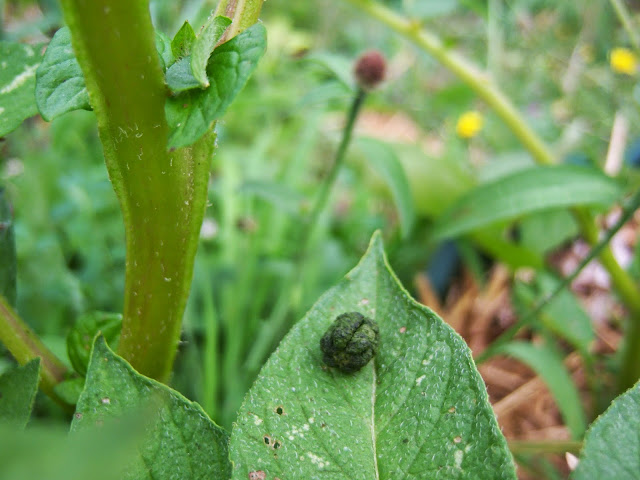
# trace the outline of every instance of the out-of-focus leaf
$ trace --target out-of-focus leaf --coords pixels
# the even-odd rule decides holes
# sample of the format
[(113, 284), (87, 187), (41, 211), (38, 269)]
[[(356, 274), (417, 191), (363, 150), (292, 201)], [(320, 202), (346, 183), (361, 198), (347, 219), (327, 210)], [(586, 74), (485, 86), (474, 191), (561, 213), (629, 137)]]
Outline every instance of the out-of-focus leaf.
[(303, 202), (305, 197), (285, 184), (275, 182), (263, 181), (247, 181), (238, 188), (238, 193), (248, 195), (252, 195), (263, 199), (270, 203), (275, 207), (282, 211), (295, 215), (299, 215), (301, 211)]
[(88, 365), (90, 358), (92, 345), (96, 335), (100, 334), (104, 336), (107, 341), (116, 348), (118, 344), (122, 323), (122, 315), (118, 313), (98, 312), (90, 312), (79, 317), (76, 323), (67, 335), (67, 353), (72, 365), (77, 372), (82, 375), (86, 375)]
[(306, 57), (306, 60), (319, 64), (335, 75), (338, 80), (351, 91), (355, 90), (356, 86), (355, 79), (353, 73), (353, 64), (352, 60), (346, 57), (339, 55), (326, 52), (317, 52)]
[(25, 45), (17, 43), (2, 41), (0, 45), (0, 138), (19, 126), (23, 120), (38, 113), (34, 92), (36, 80), (36, 70), (42, 58), (37, 46)]
[(547, 209), (583, 205), (609, 206), (622, 196), (623, 190), (618, 182), (597, 169), (563, 165), (551, 167), (533, 167), (502, 178), (494, 182), (481, 185), (470, 191), (456, 202), (450, 209), (442, 214), (434, 227), (433, 235), (437, 239), (461, 235), (496, 222), (513, 219), (530, 213)]
[(521, 243), (530, 249), (542, 255), (558, 247), (579, 233), (579, 229), (575, 220), (569, 211), (565, 210), (548, 210), (529, 215), (519, 223)]
[(79, 109), (91, 110), (84, 77), (73, 51), (71, 41), (71, 35), (68, 27), (63, 27), (57, 31), (48, 46), (43, 59), (36, 72), (36, 84), (35, 95), (39, 111), (43, 118), (48, 121), (67, 112)]
[(107, 346), (103, 337), (99, 336), (95, 340), (86, 379), (85, 388), (78, 401), (71, 429), (73, 433), (90, 431), (97, 424), (116, 424), (129, 414), (133, 414), (137, 411), (150, 415), (150, 424), (131, 464), (127, 466), (124, 478), (139, 480), (160, 480), (198, 478), (229, 479), (231, 467), (228, 457), (228, 434), (212, 422), (198, 404), (189, 401), (177, 392), (158, 382), (140, 375), (123, 359), (112, 352)]
[(187, 91), (167, 99), (165, 109), (168, 123), (171, 129), (168, 147), (175, 148), (192, 144), (208, 131), (214, 121), (222, 116), (237, 94), (241, 91), (266, 49), (266, 30), (262, 24), (255, 24), (229, 41), (215, 49), (208, 63), (207, 72), (211, 85), (205, 90), (196, 89)]
[(54, 386), (54, 392), (65, 402), (69, 405), (75, 405), (78, 401), (80, 395), (84, 389), (85, 381), (84, 377), (78, 377), (76, 378), (72, 378), (59, 383)]
[(399, 216), (401, 233), (403, 238), (406, 238), (412, 231), (415, 221), (415, 212), (408, 181), (403, 167), (400, 163), (396, 154), (390, 146), (382, 142), (372, 139), (359, 139), (358, 145), (365, 155), (366, 159), (383, 179), (391, 192)]
[[(573, 347), (582, 352), (587, 352), (591, 343), (596, 339), (591, 319), (582, 308), (577, 300), (570, 291), (564, 290), (546, 305), (539, 315), (540, 320), (544, 326), (560, 337), (568, 341)], [(514, 287), (514, 294), (517, 300), (526, 306), (521, 314), (526, 314), (529, 308), (534, 308), (535, 304), (551, 294), (557, 287), (560, 281), (549, 274), (542, 271), (537, 274), (533, 285), (528, 285), (518, 281)]]
[(15, 306), (16, 298), (16, 276), (17, 272), (15, 239), (12, 210), (7, 198), (4, 188), (0, 186), (0, 295), (4, 296), (10, 305)]
[(548, 387), (558, 407), (567, 426), (571, 432), (573, 438), (578, 439), (584, 434), (587, 425), (586, 416), (576, 387), (561, 359), (552, 349), (546, 346), (535, 346), (531, 344), (522, 342), (512, 342), (498, 348), (495, 353), (501, 353), (516, 358), (534, 370), (544, 381)]
[[(396, 279), (385, 258), (380, 235), (376, 234), (367, 253), (346, 278), (322, 297), (302, 320), (295, 325), (262, 369), (256, 382), (246, 396), (233, 429), (230, 448), (234, 464), (233, 479), (285, 477), (284, 472), (292, 478), (321, 480), (425, 478), (516, 479), (513, 463), (488, 401), (486, 391), (464, 341), (432, 311), (412, 300)], [(356, 373), (346, 374), (323, 364), (319, 340), (338, 314), (357, 311), (377, 321), (380, 331), (380, 347), (376, 357)]]
[(0, 426), (5, 425), (9, 425), (15, 428), (24, 428), (29, 419), (37, 391), (38, 387), (40, 367), (40, 360), (37, 358), (22, 366), (18, 366), (6, 372), (0, 376)]
[(640, 467), (640, 434), (640, 381), (625, 393), (616, 398), (606, 412), (597, 419), (591, 426), (586, 435), (583, 448), (578, 466), (571, 476), (572, 480), (612, 479), (621, 480), (635, 480), (639, 477)]
[(404, 10), (412, 17), (422, 19), (432, 18), (447, 15), (453, 13), (458, 7), (458, 0), (440, 0), (436, 1), (420, 0), (403, 0)]

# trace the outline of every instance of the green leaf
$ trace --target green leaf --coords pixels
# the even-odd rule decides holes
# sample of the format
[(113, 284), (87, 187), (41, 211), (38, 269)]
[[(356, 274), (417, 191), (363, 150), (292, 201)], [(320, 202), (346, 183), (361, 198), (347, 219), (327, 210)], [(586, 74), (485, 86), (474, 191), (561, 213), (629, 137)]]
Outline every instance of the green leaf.
[(99, 334), (103, 335), (108, 342), (116, 348), (118, 344), (119, 337), (122, 325), (122, 315), (118, 313), (96, 312), (90, 312), (79, 317), (76, 323), (67, 335), (67, 353), (72, 365), (77, 372), (82, 375), (86, 375), (91, 353), (91, 348), (93, 344), (95, 337)]
[(393, 149), (388, 144), (372, 139), (360, 139), (357, 143), (364, 153), (368, 161), (384, 180), (390, 190), (399, 215), (402, 237), (405, 238), (411, 233), (415, 222), (415, 213), (409, 185), (404, 169)]
[(266, 31), (263, 25), (256, 24), (214, 50), (207, 67), (207, 72), (211, 85), (206, 90), (191, 90), (167, 99), (165, 108), (167, 121), (171, 129), (168, 147), (175, 148), (192, 144), (208, 131), (214, 121), (222, 116), (237, 94), (241, 91), (266, 49)]
[[(423, 478), (516, 479), (512, 459), (488, 401), (486, 390), (464, 341), (432, 311), (412, 300), (396, 279), (385, 257), (380, 235), (376, 234), (367, 253), (356, 268), (341, 282), (323, 296), (300, 322), (295, 325), (265, 365), (242, 405), (231, 436), (230, 451), (234, 466), (233, 479), (263, 478), (312, 478), (318, 480)], [(322, 364), (319, 340), (338, 314), (356, 310), (376, 321), (380, 331), (380, 349), (374, 360), (357, 372), (347, 375)]]
[[(570, 291), (564, 290), (545, 306), (539, 316), (543, 325), (560, 337), (566, 340), (575, 348), (581, 352), (588, 352), (590, 346), (595, 339), (595, 334), (592, 322), (590, 318)], [(514, 287), (514, 296), (521, 302), (525, 304), (527, 309), (533, 308), (537, 302), (551, 294), (561, 282), (549, 273), (542, 271), (536, 275), (535, 281), (531, 286), (518, 281)], [(523, 309), (522, 315), (526, 315), (527, 311)]]
[(625, 393), (616, 398), (606, 412), (599, 417), (591, 426), (585, 437), (583, 448), (578, 466), (571, 476), (572, 480), (613, 479), (620, 480), (637, 480), (640, 472), (640, 435), (640, 381)]
[(37, 391), (38, 387), (40, 367), (40, 359), (36, 358), (23, 366), (18, 366), (6, 372), (0, 376), (0, 425), (10, 425), (16, 428), (24, 428), (29, 419)]
[(305, 197), (288, 185), (283, 183), (272, 181), (247, 181), (238, 188), (238, 193), (250, 196), (255, 196), (271, 204), (280, 211), (296, 215), (300, 215)]
[(197, 79), (193, 75), (191, 65), (191, 57), (187, 56), (178, 60), (169, 67), (166, 72), (166, 83), (173, 92), (177, 93), (197, 88), (201, 86)]
[(585, 432), (587, 424), (585, 413), (576, 387), (561, 359), (553, 350), (545, 346), (535, 346), (531, 344), (522, 342), (512, 342), (496, 349), (496, 353), (502, 353), (514, 357), (532, 368), (544, 381), (554, 398), (564, 420), (574, 439), (580, 439)]
[(191, 55), (191, 68), (193, 75), (202, 87), (209, 87), (206, 69), (209, 58), (214, 49), (227, 28), (231, 23), (231, 19), (223, 16), (215, 16), (211, 15), (196, 38), (192, 46)]
[[(308, 61), (316, 63), (322, 66), (334, 74), (336, 78), (340, 81), (343, 86), (347, 87), (349, 91), (353, 91), (356, 89), (356, 85), (353, 70), (353, 60), (344, 56), (325, 52), (317, 52), (310, 55), (305, 58)], [(344, 89), (341, 89), (342, 93), (344, 93)]]
[(229, 479), (231, 468), (228, 458), (228, 434), (210, 420), (199, 405), (188, 400), (177, 392), (158, 382), (140, 375), (123, 359), (114, 354), (107, 346), (103, 337), (99, 336), (95, 341), (86, 379), (86, 386), (79, 399), (71, 428), (72, 432), (91, 430), (97, 424), (117, 423), (125, 414), (132, 414), (138, 410), (144, 413), (152, 412), (151, 425), (145, 429), (145, 438), (140, 444), (135, 460), (127, 469), (127, 478), (139, 480), (146, 479), (162, 480), (179, 478), (190, 479), (200, 478)]
[(31, 425), (24, 431), (17, 431), (9, 427), (0, 426), (0, 480), (78, 480), (82, 479), (101, 480), (122, 480), (124, 467), (129, 463), (136, 444), (140, 438), (140, 430), (135, 418), (127, 422), (109, 429), (95, 429), (83, 435), (69, 435), (67, 430), (58, 425)]
[(41, 60), (41, 56), (38, 52), (38, 47), (9, 42), (0, 42), (0, 138), (19, 126), (23, 120), (38, 113), (34, 92), (36, 70)]
[(37, 106), (43, 118), (48, 121), (67, 112), (79, 109), (91, 110), (88, 93), (86, 87), (84, 76), (75, 56), (72, 48), (70, 31), (66, 26), (57, 31), (46, 50), (43, 60), (36, 72), (36, 87), (35, 91)]
[(481, 185), (462, 197), (447, 211), (443, 213), (434, 227), (433, 235), (437, 239), (458, 236), (499, 221), (513, 219), (532, 212), (561, 207), (570, 207), (580, 205), (593, 205), (608, 206), (620, 198), (623, 192), (619, 183), (596, 169), (574, 166), (562, 165), (553, 167), (541, 166), (522, 170), (493, 182)]
[(166, 34), (160, 31), (155, 31), (155, 41), (156, 49), (159, 55), (163, 71), (166, 71), (169, 66), (175, 61), (172, 51), (171, 40)]
[(422, 19), (432, 18), (452, 14), (458, 7), (458, 0), (441, 0), (435, 1), (413, 0), (404, 0), (403, 5), (405, 10), (410, 16)]
[(4, 188), (0, 186), (0, 295), (4, 297), (11, 306), (15, 306), (16, 300), (16, 277), (17, 273), (16, 252), (13, 218), (12, 210), (7, 198)]
[(69, 405), (76, 405), (85, 385), (85, 377), (77, 377), (57, 383), (54, 387), (54, 391), (63, 401)]
[(188, 21), (185, 21), (174, 37), (171, 43), (171, 50), (174, 58), (179, 59), (190, 55), (192, 46), (196, 38), (195, 33)]

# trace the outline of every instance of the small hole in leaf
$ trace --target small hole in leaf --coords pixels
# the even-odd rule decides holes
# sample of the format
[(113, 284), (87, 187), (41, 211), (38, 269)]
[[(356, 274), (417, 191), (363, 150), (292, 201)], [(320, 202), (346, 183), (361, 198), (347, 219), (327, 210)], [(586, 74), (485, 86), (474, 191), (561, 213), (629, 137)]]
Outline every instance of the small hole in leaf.
[(281, 443), (280, 442), (276, 440), (275, 442), (274, 440), (273, 447), (275, 449), (277, 449), (281, 447)]
[(275, 411), (278, 415), (282, 415), (284, 414), (284, 410), (282, 406), (277, 406), (279, 407), (276, 407)]
[(270, 445), (271, 441), (271, 438), (267, 435), (266, 434), (263, 438), (266, 445)]
[(408, 440), (410, 439), (406, 438), (401, 441), (405, 444), (406, 444), (410, 441)]

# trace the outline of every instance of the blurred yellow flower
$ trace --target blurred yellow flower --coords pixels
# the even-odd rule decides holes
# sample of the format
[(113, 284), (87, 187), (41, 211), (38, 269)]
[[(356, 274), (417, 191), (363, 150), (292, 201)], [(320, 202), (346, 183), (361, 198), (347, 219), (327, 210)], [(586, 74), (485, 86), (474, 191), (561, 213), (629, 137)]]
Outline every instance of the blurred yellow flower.
[(624, 48), (614, 48), (610, 53), (610, 66), (614, 72), (623, 74), (632, 75), (636, 73), (638, 65), (638, 58), (631, 50)]
[(456, 127), (457, 135), (463, 138), (471, 138), (477, 135), (483, 126), (483, 117), (478, 111), (467, 111), (459, 117)]

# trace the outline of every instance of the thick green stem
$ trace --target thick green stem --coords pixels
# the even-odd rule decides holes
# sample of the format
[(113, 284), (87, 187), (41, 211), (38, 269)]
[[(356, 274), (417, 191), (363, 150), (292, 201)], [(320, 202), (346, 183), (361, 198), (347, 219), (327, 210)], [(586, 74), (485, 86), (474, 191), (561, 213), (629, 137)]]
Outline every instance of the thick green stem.
[(121, 205), (125, 224), (127, 253), (123, 328), (119, 351), (140, 373), (164, 381), (169, 377), (178, 341), (182, 317), (192, 277), (192, 272), (199, 231), (206, 203), (209, 163), (214, 147), (214, 134), (210, 132), (192, 146), (169, 153), (166, 148), (169, 129), (165, 120), (164, 106), (167, 93), (157, 53), (147, 0), (61, 0), (66, 22), (71, 30), (74, 49), (84, 74), (92, 105), (96, 114), (108, 172)]
[(4, 298), (0, 294), (0, 343), (4, 344), (9, 351), (19, 364), (23, 365), (35, 358), (41, 358), (40, 388), (48, 395), (59, 403), (64, 404), (54, 392), (54, 387), (65, 379), (67, 369), (61, 361), (47, 348), (33, 331), (19, 317)]

